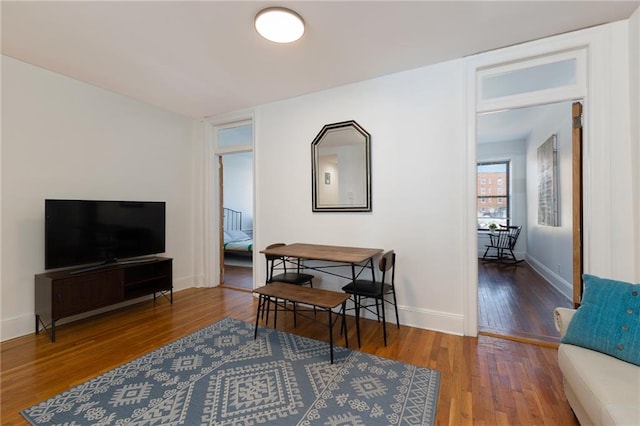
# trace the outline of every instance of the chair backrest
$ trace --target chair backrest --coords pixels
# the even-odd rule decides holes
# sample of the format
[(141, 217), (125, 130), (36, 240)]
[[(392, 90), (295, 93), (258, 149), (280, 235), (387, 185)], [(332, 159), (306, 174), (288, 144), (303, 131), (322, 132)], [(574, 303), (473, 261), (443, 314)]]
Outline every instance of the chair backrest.
[[(274, 270), (276, 267), (279, 260), (286, 274), (286, 267), (283, 256), (265, 254), (266, 262), (266, 268), (267, 276), (266, 281), (267, 283), (271, 282), (274, 274)], [(266, 249), (281, 247), (287, 245), (284, 243), (274, 243), (267, 246)]]
[[(275, 243), (268, 245), (266, 248), (266, 250), (274, 248), (281, 247), (287, 245), (284, 243)], [(271, 255), (265, 254), (267, 261), (279, 259), (283, 258), (281, 257), (283, 256), (275, 255)]]
[(389, 250), (383, 254), (379, 261), (378, 266), (382, 273), (381, 282), (385, 284), (386, 275), (389, 270), (391, 270), (391, 281), (386, 284), (394, 285), (395, 277), (395, 267), (396, 255), (393, 250)]
[(509, 249), (513, 249), (515, 246), (517, 242), (517, 240), (522, 228), (522, 226), (509, 226), (508, 237), (509, 238), (508, 247)]

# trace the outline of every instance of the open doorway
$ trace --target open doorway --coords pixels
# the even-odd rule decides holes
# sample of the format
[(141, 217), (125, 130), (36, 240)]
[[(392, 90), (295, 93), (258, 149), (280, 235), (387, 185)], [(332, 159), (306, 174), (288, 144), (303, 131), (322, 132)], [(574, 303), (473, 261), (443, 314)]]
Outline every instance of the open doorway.
[(250, 113), (220, 119), (218, 122), (211, 122), (211, 142), (212, 152), (210, 174), (212, 200), (210, 222), (215, 229), (210, 236), (217, 236), (209, 240), (211, 245), (207, 244), (207, 265), (212, 266), (206, 273), (213, 282), (217, 276), (217, 281), (221, 285), (249, 291), (253, 290), (253, 257), (254, 213), (253, 120)]
[[(573, 195), (574, 190), (573, 163), (572, 102), (561, 102), (551, 104), (507, 110), (486, 114), (479, 114), (477, 118), (476, 154), (478, 166), (478, 324), (480, 333), (505, 336), (519, 340), (555, 343), (559, 341), (553, 322), (553, 309), (558, 306), (572, 307), (573, 277)], [(539, 222), (540, 188), (539, 148), (548, 140), (556, 141), (554, 146), (557, 222), (553, 225)], [(514, 256), (524, 262), (516, 263), (483, 260), (483, 255), (492, 235), (488, 225), (496, 222), (500, 226), (522, 226), (513, 250)], [(496, 180), (503, 182), (496, 188)]]
[(220, 156), (220, 176), (222, 200), (222, 244), (221, 251), (223, 255), (221, 273), (221, 284), (227, 286), (249, 290), (253, 290), (253, 171), (253, 152), (248, 152), (224, 154)]

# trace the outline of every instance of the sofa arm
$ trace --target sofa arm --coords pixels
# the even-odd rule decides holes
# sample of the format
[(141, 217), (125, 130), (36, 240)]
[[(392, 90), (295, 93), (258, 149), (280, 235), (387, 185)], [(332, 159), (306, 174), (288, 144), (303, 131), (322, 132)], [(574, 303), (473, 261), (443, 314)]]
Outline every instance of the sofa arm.
[(556, 329), (560, 332), (562, 338), (566, 333), (569, 323), (576, 311), (575, 309), (557, 307), (554, 311), (554, 320)]

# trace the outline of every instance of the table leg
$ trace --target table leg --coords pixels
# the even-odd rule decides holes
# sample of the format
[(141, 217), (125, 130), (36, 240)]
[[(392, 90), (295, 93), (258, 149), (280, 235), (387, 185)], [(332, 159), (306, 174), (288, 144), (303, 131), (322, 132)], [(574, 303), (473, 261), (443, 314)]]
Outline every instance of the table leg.
[(348, 340), (348, 335), (346, 323), (346, 300), (342, 305), (342, 328), (344, 333), (345, 339), (345, 347), (347, 348), (349, 347)]
[(297, 326), (297, 304), (296, 302), (292, 302), (293, 306), (294, 324), (294, 328), (298, 327)]
[(330, 346), (330, 359), (332, 365), (333, 363), (333, 345), (332, 318), (332, 311), (331, 309), (327, 309), (328, 313), (329, 330)]
[[(274, 299), (274, 329), (277, 329), (277, 321), (278, 303), (278, 299), (276, 296)], [(286, 303), (286, 302), (287, 301), (283, 302)]]
[(369, 260), (371, 272), (372, 274), (372, 281), (375, 281), (375, 269), (373, 259), (374, 258), (370, 258)]
[(360, 302), (358, 296), (354, 294), (354, 305), (355, 315), (356, 327), (358, 344), (358, 348), (362, 347), (361, 346), (360, 336), (359, 321)]
[(254, 341), (257, 337), (257, 334), (259, 318), (260, 318), (261, 307), (264, 302), (263, 301), (263, 296), (261, 295), (259, 295), (259, 299), (257, 311), (256, 316), (256, 321), (254, 331)]

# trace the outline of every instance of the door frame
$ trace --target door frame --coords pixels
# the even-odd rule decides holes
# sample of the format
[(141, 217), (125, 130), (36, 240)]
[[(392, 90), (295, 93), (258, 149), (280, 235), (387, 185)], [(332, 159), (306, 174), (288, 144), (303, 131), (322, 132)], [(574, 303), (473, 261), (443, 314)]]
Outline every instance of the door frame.
[[(476, 120), (479, 113), (495, 112), (507, 109), (528, 107), (559, 102), (567, 102), (579, 99), (586, 104), (588, 99), (588, 92), (589, 71), (587, 57), (589, 46), (584, 43), (570, 44), (562, 47), (537, 45), (538, 54), (534, 53), (536, 49), (529, 50), (527, 55), (523, 55), (523, 49), (507, 48), (499, 52), (491, 52), (471, 58), (467, 63), (467, 103), (466, 119), (467, 137), (467, 206), (464, 210), (467, 240), (465, 256), (467, 265), (465, 280), (467, 284), (464, 290), (463, 304), (464, 314), (463, 327), (465, 335), (478, 336), (478, 277), (477, 254), (478, 239), (477, 232), (477, 184), (476, 180), (477, 160), (476, 150), (477, 140)], [(575, 57), (577, 72), (575, 85), (509, 96), (482, 101), (480, 94), (482, 78), (488, 75), (498, 74), (565, 59)], [(585, 194), (583, 187), (581, 195)], [(583, 212), (583, 225), (585, 221)], [(580, 262), (581, 268), (584, 262)]]
[[(256, 189), (255, 130), (255, 111), (250, 109), (208, 118), (203, 121), (204, 127), (203, 138), (204, 144), (202, 156), (204, 162), (202, 176), (204, 181), (202, 186), (203, 192), (203, 238), (202, 242), (203, 268), (203, 281), (206, 286), (217, 286), (221, 284), (221, 271), (223, 267), (222, 258), (223, 254), (222, 247), (222, 203), (220, 157), (225, 154), (248, 152), (253, 152), (252, 180), (254, 189), (252, 203), (253, 207), (254, 229), (256, 228)], [(248, 124), (252, 125), (252, 140), (250, 144), (227, 147), (218, 147), (218, 130)], [(256, 268), (253, 268), (253, 281), (256, 282)], [(256, 245), (254, 244), (253, 258), (255, 258)]]
[(572, 296), (574, 307), (578, 307), (581, 301), (583, 289), (583, 283), (582, 279), (584, 259), (583, 247), (584, 243), (583, 226), (583, 184), (584, 180), (583, 171), (583, 104), (579, 101), (572, 103), (572, 204), (573, 248), (573, 292)]

